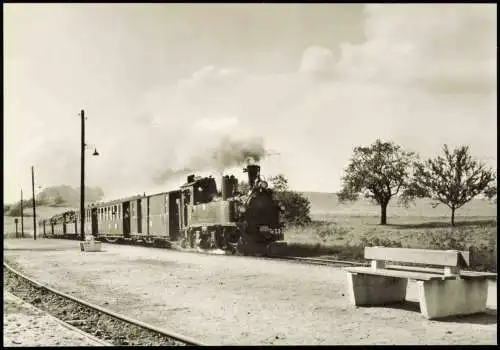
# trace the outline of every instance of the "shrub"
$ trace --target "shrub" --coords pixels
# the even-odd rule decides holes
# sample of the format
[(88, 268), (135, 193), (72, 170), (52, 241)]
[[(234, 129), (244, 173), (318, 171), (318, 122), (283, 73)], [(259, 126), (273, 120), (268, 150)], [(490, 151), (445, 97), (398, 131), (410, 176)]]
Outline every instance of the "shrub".
[(301, 226), (311, 223), (310, 212), (310, 204), (309, 200), (299, 193), (288, 189), (288, 183), (286, 179), (283, 175), (280, 174), (270, 178), (270, 182), (275, 192), (275, 198), (280, 204), (283, 210), (282, 215), (285, 223), (289, 224), (293, 224)]
[(317, 228), (316, 233), (320, 238), (323, 242), (325, 242), (330, 238), (338, 238), (343, 236), (349, 232), (350, 230), (344, 227), (339, 225), (336, 223), (332, 223), (326, 226), (321, 226)]

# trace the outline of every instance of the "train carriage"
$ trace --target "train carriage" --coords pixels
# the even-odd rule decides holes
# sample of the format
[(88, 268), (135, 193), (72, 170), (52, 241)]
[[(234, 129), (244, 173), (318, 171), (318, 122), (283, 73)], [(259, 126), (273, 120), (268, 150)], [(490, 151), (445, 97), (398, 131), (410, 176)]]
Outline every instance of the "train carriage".
[[(99, 204), (96, 210), (96, 215), (97, 235), (102, 236), (114, 238), (118, 238), (122, 236), (127, 237), (127, 232), (123, 232), (123, 222), (121, 221), (122, 215), (122, 200), (118, 200)], [(100, 208), (100, 215), (97, 215), (97, 212)]]
[(71, 238), (77, 238), (77, 232), (76, 213), (73, 211), (69, 211), (64, 213), (63, 212), (64, 225), (63, 229), (65, 236), (67, 236)]
[(52, 235), (58, 238), (63, 238), (65, 233), (64, 217), (64, 213), (60, 213), (62, 214), (55, 215), (52, 219), (51, 221), (52, 225)]

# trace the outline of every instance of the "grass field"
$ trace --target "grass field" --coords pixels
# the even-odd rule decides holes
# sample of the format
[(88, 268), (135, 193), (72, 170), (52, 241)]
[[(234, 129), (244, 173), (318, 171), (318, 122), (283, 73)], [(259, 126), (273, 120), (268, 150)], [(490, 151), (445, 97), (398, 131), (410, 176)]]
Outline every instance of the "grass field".
[(436, 249), (454, 249), (467, 250), (471, 252), (472, 268), (479, 270), (496, 271), (497, 233), (497, 209), (496, 204), (480, 199), (473, 200), (456, 212), (456, 227), (451, 227), (449, 209), (443, 205), (433, 208), (430, 200), (418, 200), (407, 208), (395, 201), (388, 206), (388, 225), (379, 225), (380, 207), (367, 200), (344, 204), (339, 203), (335, 194), (317, 193), (305, 193), (311, 203), (311, 211), (313, 222), (305, 227), (287, 227), (285, 231), (285, 239), (295, 250), (296, 255), (310, 256), (333, 255), (339, 259), (352, 260), (363, 260), (363, 250), (365, 246), (379, 246)]

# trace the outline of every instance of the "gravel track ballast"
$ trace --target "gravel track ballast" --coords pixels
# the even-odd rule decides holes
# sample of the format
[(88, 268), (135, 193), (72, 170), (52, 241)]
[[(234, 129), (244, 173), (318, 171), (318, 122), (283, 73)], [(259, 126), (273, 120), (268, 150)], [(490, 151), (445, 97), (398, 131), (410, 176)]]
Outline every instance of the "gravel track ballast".
[(25, 301), (61, 320), (85, 332), (116, 346), (172, 346), (203, 345), (193, 341), (183, 341), (155, 331), (137, 324), (112, 316), (97, 309), (60, 295), (14, 272), (4, 264), (4, 289), (15, 295)]

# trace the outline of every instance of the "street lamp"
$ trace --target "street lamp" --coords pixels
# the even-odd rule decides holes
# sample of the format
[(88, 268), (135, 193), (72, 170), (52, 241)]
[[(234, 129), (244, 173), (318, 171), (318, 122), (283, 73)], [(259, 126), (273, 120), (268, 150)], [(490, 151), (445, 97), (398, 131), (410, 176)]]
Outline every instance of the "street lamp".
[[(85, 241), (85, 212), (84, 208), (85, 194), (84, 195), (85, 187), (85, 149), (87, 145), (85, 143), (85, 114), (83, 109), (80, 113), (81, 119), (81, 173), (80, 196), (80, 219), (81, 241)], [(96, 147), (92, 156), (99, 156)]]

